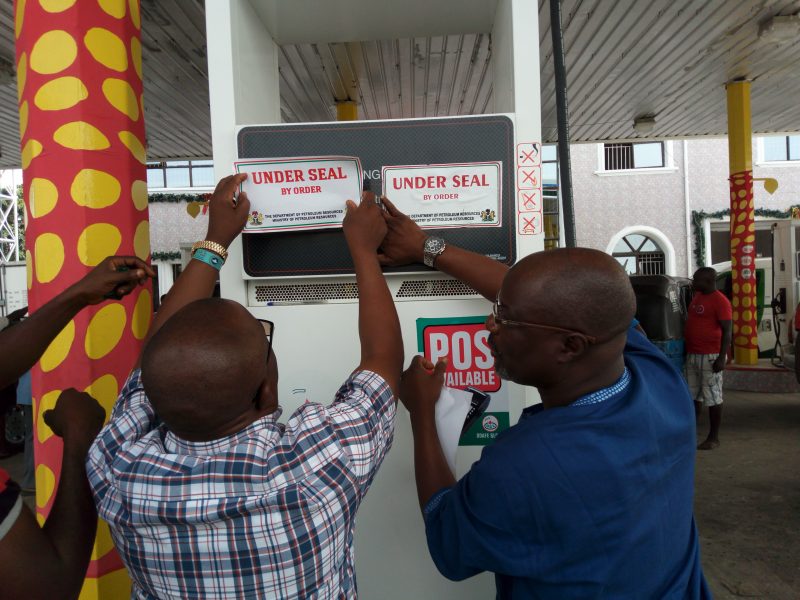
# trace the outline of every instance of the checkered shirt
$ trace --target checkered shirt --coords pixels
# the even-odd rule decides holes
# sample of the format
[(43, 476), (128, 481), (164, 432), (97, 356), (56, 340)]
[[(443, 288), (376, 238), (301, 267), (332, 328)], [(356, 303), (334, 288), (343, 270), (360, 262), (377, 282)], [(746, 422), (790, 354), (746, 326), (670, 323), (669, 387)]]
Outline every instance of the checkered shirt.
[(142, 386), (139, 370), (132, 372), (112, 412), (111, 418), (92, 446), (87, 462), (89, 478), (100, 516), (109, 523), (113, 539), (133, 580), (133, 599), (177, 599), (288, 598), (341, 599), (357, 597), (352, 544), (356, 512), (393, 440), (395, 401), (389, 386), (378, 374), (358, 370), (342, 385), (330, 407), (309, 402), (292, 414), (285, 426), (277, 422), (282, 410), (259, 419), (232, 436), (208, 442), (190, 442), (177, 438), (158, 420)]

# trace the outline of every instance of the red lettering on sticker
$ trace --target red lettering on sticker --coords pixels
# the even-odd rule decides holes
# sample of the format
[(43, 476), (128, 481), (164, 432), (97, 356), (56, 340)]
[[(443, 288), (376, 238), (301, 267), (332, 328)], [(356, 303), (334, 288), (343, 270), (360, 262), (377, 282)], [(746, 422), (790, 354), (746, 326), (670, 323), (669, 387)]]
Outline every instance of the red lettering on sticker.
[(481, 323), (474, 324), (434, 325), (425, 328), (423, 334), (425, 356), (434, 363), (443, 358), (448, 358), (448, 365), (445, 374), (445, 384), (452, 388), (461, 389), (472, 387), (485, 392), (497, 392), (501, 386), (501, 380), (494, 368), (494, 359), (488, 345), (489, 333)]

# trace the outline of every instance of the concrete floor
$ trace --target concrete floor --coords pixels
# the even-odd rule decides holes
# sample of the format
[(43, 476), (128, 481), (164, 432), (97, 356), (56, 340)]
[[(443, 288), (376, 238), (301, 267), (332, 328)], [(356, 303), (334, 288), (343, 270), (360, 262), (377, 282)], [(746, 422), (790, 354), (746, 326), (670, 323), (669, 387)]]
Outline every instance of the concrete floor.
[[(705, 574), (717, 600), (749, 598), (776, 600), (795, 600), (800, 598), (800, 394), (762, 394), (726, 391), (720, 447), (712, 451), (699, 451), (697, 461), (695, 514), (700, 534), (702, 558)], [(0, 462), (18, 480), (22, 474), (22, 454)], [(698, 442), (706, 437), (708, 422), (705, 413), (698, 427)], [(25, 499), (33, 508), (33, 497)]]
[[(702, 560), (705, 574), (717, 600), (752, 598), (776, 600), (795, 600), (800, 597), (800, 394), (762, 394), (726, 391), (719, 449), (698, 452), (696, 479), (695, 512), (701, 539)], [(704, 440), (708, 425), (706, 413), (698, 426), (698, 441)]]

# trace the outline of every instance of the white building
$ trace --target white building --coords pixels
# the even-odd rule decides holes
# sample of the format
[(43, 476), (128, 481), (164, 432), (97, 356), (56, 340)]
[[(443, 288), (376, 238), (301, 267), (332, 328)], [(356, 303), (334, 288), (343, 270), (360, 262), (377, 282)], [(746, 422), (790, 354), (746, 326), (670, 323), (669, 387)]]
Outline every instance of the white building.
[[(729, 260), (728, 218), (722, 215), (729, 207), (728, 162), (727, 138), (698, 138), (693, 140), (638, 143), (576, 144), (571, 147), (575, 212), (578, 244), (617, 254), (630, 273), (662, 273), (689, 277), (698, 266), (722, 263)], [(763, 215), (765, 211), (788, 213), (792, 207), (800, 205), (800, 135), (754, 138), (753, 149), (754, 178), (777, 178), (780, 187), (773, 195), (768, 194), (759, 181), (755, 182), (755, 204), (757, 212), (757, 255), (766, 258), (771, 252), (769, 230), (776, 217)], [(693, 223), (692, 212), (705, 212), (708, 216), (697, 215), (697, 224)]]

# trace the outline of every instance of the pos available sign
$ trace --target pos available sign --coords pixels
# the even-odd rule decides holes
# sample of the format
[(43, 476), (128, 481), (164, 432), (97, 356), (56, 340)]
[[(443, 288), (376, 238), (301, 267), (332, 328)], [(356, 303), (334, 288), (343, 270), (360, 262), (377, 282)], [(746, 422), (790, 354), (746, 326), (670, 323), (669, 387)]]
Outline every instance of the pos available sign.
[(434, 363), (443, 358), (448, 358), (448, 366), (445, 375), (445, 385), (451, 388), (463, 390), (474, 388), (490, 395), (490, 402), (486, 412), (460, 437), (459, 446), (481, 446), (490, 444), (500, 432), (508, 428), (510, 423), (508, 389), (494, 369), (494, 360), (488, 344), (489, 332), (484, 328), (485, 316), (417, 319), (418, 351)]

